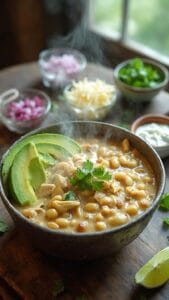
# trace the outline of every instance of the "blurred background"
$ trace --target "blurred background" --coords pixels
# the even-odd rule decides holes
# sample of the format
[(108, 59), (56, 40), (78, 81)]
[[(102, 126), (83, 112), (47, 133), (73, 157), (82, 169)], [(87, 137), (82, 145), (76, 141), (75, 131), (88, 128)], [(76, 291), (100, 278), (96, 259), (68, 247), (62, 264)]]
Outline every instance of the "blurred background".
[(150, 57), (165, 64), (168, 68), (169, 64), (168, 52), (169, 54), (169, 37), (168, 33), (169, 23), (168, 13), (169, 9), (169, 0), (144, 0), (140, 1), (132, 0), (62, 0), (6, 0), (1, 2), (0, 17), (0, 39), (1, 43), (0, 54), (0, 68), (4, 68), (9, 66), (37, 60), (39, 52), (43, 49), (54, 47), (69, 47), (77, 49), (84, 53), (89, 61), (96, 61), (103, 64), (113, 66), (123, 60), (137, 55)]

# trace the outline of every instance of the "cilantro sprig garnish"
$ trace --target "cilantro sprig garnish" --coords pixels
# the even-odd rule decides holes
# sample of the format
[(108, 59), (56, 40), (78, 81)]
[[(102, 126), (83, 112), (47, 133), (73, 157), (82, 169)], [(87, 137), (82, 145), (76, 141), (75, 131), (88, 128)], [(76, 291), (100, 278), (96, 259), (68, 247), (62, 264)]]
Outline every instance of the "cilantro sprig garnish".
[(73, 191), (68, 191), (68, 192), (64, 194), (64, 200), (68, 201), (72, 201), (75, 200), (76, 195), (75, 194)]
[(169, 193), (165, 193), (167, 194), (163, 194), (160, 201), (160, 206), (159, 207), (164, 210), (169, 210)]
[(77, 168), (77, 169), (74, 176), (70, 178), (70, 182), (72, 186), (76, 186), (78, 189), (83, 191), (85, 190), (89, 190), (98, 191), (102, 189), (104, 181), (109, 181), (112, 177), (112, 175), (102, 167), (96, 167), (94, 168), (93, 164), (90, 160), (86, 160), (88, 161), (84, 162), (82, 168)]

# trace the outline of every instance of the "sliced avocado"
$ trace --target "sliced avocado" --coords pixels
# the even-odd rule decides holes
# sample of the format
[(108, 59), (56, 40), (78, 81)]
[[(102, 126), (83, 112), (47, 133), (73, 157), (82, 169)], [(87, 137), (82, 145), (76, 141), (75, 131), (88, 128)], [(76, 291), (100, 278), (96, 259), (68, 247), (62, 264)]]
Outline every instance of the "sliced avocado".
[(54, 165), (56, 163), (56, 159), (54, 157), (47, 153), (44, 153), (38, 152), (39, 156), (40, 159), (43, 164), (44, 167), (46, 168), (46, 167)]
[(42, 183), (46, 181), (46, 177), (44, 169), (42, 164), (39, 158), (37, 149), (33, 143), (27, 143), (16, 155), (14, 161), (11, 168), (10, 177), (11, 195), (17, 204), (24, 205), (29, 205), (35, 202), (37, 199), (34, 189), (37, 189), (40, 185)]
[(13, 145), (9, 150), (3, 162), (2, 169), (2, 175), (3, 183), (6, 184), (10, 168), (11, 167), (15, 157), (18, 152), (27, 144), (31, 142), (32, 142), (36, 145), (39, 143), (48, 143), (55, 144), (62, 147), (68, 151), (69, 153), (73, 155), (80, 152), (81, 150), (80, 146), (72, 139), (67, 136), (61, 135), (62, 134), (48, 133), (39, 133), (41, 134), (37, 134), (30, 136), (28, 136), (20, 140)]
[(40, 185), (46, 181), (46, 174), (42, 163), (39, 157), (38, 152), (37, 154), (38, 156), (33, 158), (30, 162), (29, 167), (29, 177), (30, 183), (34, 190), (36, 191), (40, 186)]
[(62, 160), (67, 157), (71, 156), (72, 154), (69, 152), (64, 148), (58, 145), (47, 143), (42, 143), (44, 142), (36, 144), (36, 146), (38, 153), (43, 154), (48, 154), (52, 157), (58, 160)]

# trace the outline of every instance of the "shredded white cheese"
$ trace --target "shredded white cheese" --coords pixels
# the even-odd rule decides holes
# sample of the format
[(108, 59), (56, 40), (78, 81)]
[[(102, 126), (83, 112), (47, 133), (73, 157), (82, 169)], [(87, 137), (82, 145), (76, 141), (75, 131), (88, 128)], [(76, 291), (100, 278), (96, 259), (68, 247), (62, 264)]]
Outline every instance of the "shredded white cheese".
[(115, 87), (112, 85), (108, 84), (103, 81), (98, 79), (94, 81), (89, 81), (86, 77), (84, 80), (77, 82), (73, 82), (71, 89), (68, 89), (65, 93), (65, 95), (68, 101), (73, 105), (79, 108), (89, 107), (94, 109), (111, 104), (113, 95), (115, 94)]

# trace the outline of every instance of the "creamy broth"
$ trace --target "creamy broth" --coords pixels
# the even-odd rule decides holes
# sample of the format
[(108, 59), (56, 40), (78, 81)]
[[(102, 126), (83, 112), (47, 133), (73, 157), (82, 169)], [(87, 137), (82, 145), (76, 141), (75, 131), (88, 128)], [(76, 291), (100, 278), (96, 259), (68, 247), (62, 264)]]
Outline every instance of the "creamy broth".
[[(82, 139), (78, 141), (82, 148), (82, 152), (71, 157), (64, 161), (57, 162), (56, 164), (46, 170), (47, 174), (47, 179), (46, 183), (42, 184), (37, 193), (38, 200), (35, 205), (19, 209), (25, 217), (29, 218), (36, 223), (54, 230), (61, 230), (69, 232), (76, 232), (81, 233), (107, 230), (127, 223), (131, 221), (146, 210), (151, 204), (156, 194), (156, 186), (155, 177), (148, 163), (137, 150), (131, 147), (127, 138), (120, 143), (107, 142), (97, 139), (86, 140)], [(81, 169), (87, 160), (93, 163), (94, 168), (102, 168), (111, 175), (111, 179), (102, 181), (102, 188), (99, 190), (81, 190), (70, 183), (70, 179), (76, 174), (77, 168)], [(71, 191), (75, 195), (74, 199), (65, 200), (65, 196)]]

